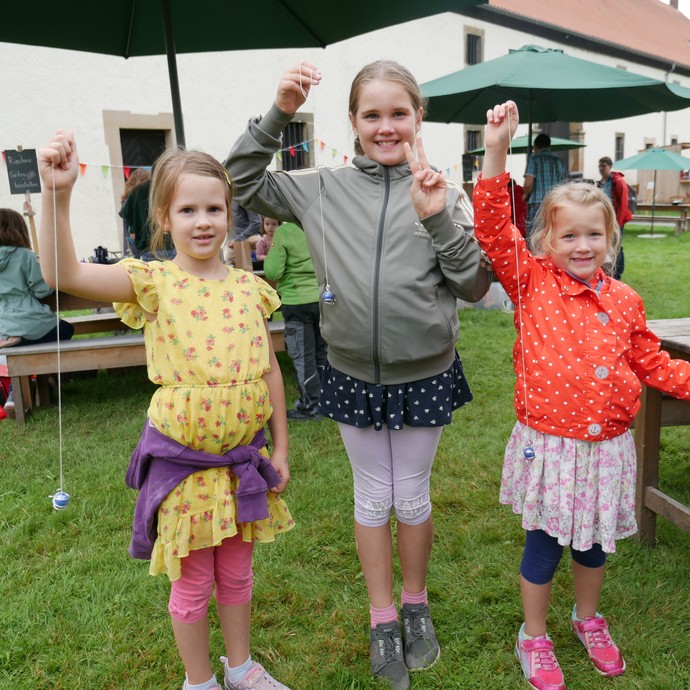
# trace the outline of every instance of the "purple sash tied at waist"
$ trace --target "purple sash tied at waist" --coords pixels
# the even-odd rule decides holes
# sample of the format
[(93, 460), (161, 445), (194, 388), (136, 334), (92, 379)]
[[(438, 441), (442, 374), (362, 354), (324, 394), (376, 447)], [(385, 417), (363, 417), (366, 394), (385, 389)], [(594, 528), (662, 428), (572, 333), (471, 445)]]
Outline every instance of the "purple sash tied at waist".
[(268, 459), (258, 451), (267, 445), (263, 429), (259, 431), (248, 445), (236, 446), (222, 455), (215, 454), (189, 448), (158, 431), (148, 420), (138, 444), (133, 453), (126, 473), (125, 482), (128, 487), (139, 490), (134, 516), (132, 536), (129, 552), (132, 557), (140, 559), (150, 559), (157, 532), (157, 512), (164, 499), (183, 479), (195, 472), (214, 467), (229, 467), (239, 481), (236, 497), (238, 522), (249, 522), (269, 518), (266, 492), (280, 483), (280, 477)]

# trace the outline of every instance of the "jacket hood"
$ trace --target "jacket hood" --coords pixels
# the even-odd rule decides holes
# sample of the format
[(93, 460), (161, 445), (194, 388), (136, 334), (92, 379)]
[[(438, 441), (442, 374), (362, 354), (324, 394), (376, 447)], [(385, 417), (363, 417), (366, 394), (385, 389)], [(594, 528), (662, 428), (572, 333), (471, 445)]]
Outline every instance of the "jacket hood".
[(0, 246), (0, 271), (4, 270), (7, 266), (11, 258), (14, 253), (18, 248), (14, 246)]

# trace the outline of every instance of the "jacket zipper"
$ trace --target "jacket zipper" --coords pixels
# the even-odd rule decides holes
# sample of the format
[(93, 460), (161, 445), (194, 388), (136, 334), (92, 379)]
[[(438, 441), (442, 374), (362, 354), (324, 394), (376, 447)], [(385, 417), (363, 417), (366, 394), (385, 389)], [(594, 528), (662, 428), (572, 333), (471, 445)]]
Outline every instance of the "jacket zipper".
[(384, 195), (382, 209), (378, 224), (377, 231), (376, 253), (375, 257), (373, 294), (374, 298), (373, 307), (373, 356), (375, 379), (376, 384), (381, 384), (380, 363), (380, 338), (379, 327), (380, 311), (379, 307), (380, 299), (380, 273), (382, 248), (385, 219), (390, 193), (390, 172), (388, 167), (382, 166), (384, 175)]

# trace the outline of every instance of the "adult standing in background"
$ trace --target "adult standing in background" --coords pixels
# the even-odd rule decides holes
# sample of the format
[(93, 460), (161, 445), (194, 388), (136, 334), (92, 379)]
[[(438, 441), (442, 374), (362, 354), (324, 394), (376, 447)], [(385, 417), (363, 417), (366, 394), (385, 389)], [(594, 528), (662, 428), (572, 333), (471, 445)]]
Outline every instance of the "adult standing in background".
[[(617, 222), (621, 231), (621, 244), (623, 236), (624, 225), (632, 219), (633, 215), (629, 208), (628, 199), (628, 186), (622, 173), (612, 171), (612, 160), (608, 157), (599, 158), (598, 166), (601, 178), (597, 185), (612, 201), (616, 215)], [(622, 243), (613, 273), (614, 278), (620, 280), (624, 270), (624, 256)]]
[[(281, 299), (281, 310), (285, 323), (285, 342), (287, 351), (295, 367), (299, 393), (295, 408), (287, 411), (288, 419), (303, 421), (319, 419), (318, 406), (321, 390), (322, 377), (327, 361), (327, 345), (320, 332), (320, 311), (319, 307), (320, 291), (304, 232), (299, 226), (293, 223), (278, 224), (272, 240), (272, 245), (264, 260), (264, 274), (267, 279), (276, 281), (276, 287)], [(268, 225), (266, 221), (280, 222), (264, 217), (264, 228)]]
[(526, 226), (527, 238), (531, 234), (535, 218), (544, 198), (551, 188), (563, 182), (567, 179), (568, 172), (563, 161), (550, 151), (551, 140), (548, 134), (541, 133), (534, 139), (534, 152), (530, 157), (525, 175), (524, 198), (527, 204), (527, 221)]
[(152, 252), (150, 247), (151, 231), (151, 226), (149, 218), (149, 197), (151, 185), (150, 175), (133, 188), (125, 200), (119, 213), (129, 230), (130, 234), (134, 236), (134, 244), (140, 258), (145, 261), (160, 260), (170, 260), (175, 258), (176, 252), (168, 235), (166, 235), (166, 245), (164, 249)]
[[(121, 199), (121, 212), (124, 207), (127, 200), (133, 191), (141, 184), (151, 178), (151, 173), (149, 169), (141, 167), (133, 170), (127, 179)], [(135, 231), (131, 228), (127, 219), (123, 218), (124, 232), (124, 241), (123, 248), (129, 248), (131, 254), (136, 258), (140, 257), (141, 251), (136, 244), (137, 237)], [(148, 214), (148, 204), (146, 201), (145, 208)], [(144, 220), (140, 227), (144, 227), (146, 221)], [(127, 251), (124, 251), (124, 255), (127, 256)]]
[(254, 243), (258, 240), (261, 235), (261, 230), (262, 220), (260, 215), (244, 208), (237, 201), (233, 200), (232, 205), (232, 218), (234, 234), (234, 241), (245, 241), (254, 239)]
[(242, 206), (233, 199), (232, 204), (232, 225), (229, 231), (224, 258), (226, 262), (236, 257), (236, 243), (240, 242), (249, 241), (252, 252), (262, 235), (262, 219), (261, 215), (248, 210)]

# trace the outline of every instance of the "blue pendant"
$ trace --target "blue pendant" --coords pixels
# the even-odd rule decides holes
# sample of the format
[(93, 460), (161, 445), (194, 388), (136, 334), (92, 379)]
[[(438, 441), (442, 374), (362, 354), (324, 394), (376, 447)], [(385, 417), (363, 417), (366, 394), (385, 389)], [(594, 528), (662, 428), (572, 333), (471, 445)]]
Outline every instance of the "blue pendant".
[(331, 305), (336, 303), (336, 297), (334, 293), (327, 289), (322, 293), (322, 299), (325, 304)]
[(530, 446), (526, 446), (523, 452), (525, 459), (530, 460), (534, 459), (535, 457), (535, 453), (534, 449)]
[(70, 500), (70, 496), (65, 492), (58, 490), (52, 497), (52, 505), (55, 510), (64, 510), (68, 505)]

